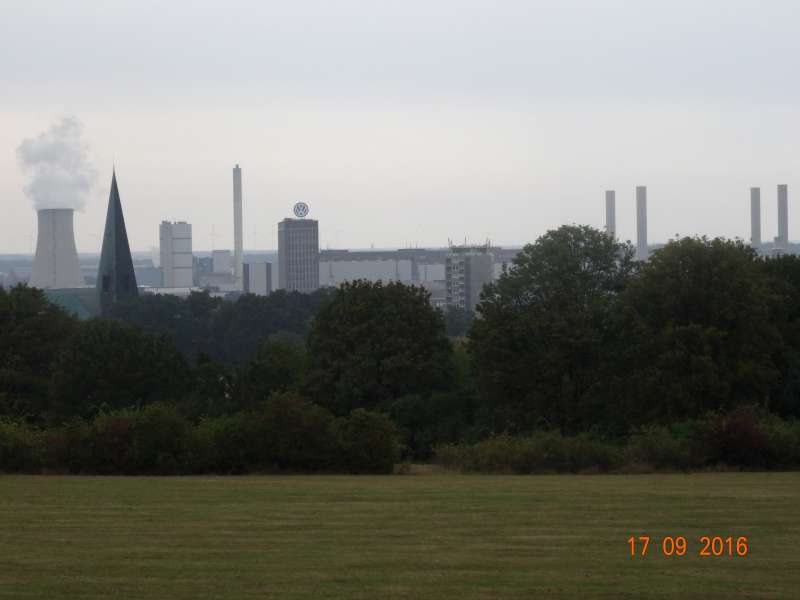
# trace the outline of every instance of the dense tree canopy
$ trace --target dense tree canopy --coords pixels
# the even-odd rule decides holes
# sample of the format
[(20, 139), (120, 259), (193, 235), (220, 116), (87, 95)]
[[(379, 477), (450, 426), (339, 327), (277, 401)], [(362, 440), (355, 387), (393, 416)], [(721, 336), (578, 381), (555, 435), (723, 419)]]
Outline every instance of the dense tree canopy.
[(341, 285), (332, 300), (318, 311), (308, 338), (308, 349), (310, 362), (309, 387), (315, 399), (338, 414), (346, 414), (354, 408), (371, 408), (409, 394), (429, 395), (432, 391), (448, 386), (451, 374), (451, 346), (446, 337), (442, 314), (431, 306), (428, 293), (424, 289), (392, 282), (387, 284), (356, 281)]
[(8, 290), (0, 289), (0, 415), (4, 414), (35, 419), (45, 411), (53, 362), (55, 358), (78, 328), (77, 320), (49, 302), (40, 290), (23, 286), (18, 286)]
[(189, 371), (184, 359), (165, 335), (147, 333), (134, 326), (107, 319), (93, 319), (84, 323), (58, 355), (54, 365), (52, 392), (55, 412), (62, 415), (94, 416), (98, 411), (143, 405), (158, 400), (175, 401), (185, 393), (189, 383)]
[(559, 428), (566, 431), (588, 426), (597, 419), (602, 407), (597, 392), (602, 383), (608, 353), (619, 343), (614, 317), (619, 297), (634, 268), (631, 248), (587, 226), (564, 226), (543, 236), (533, 244), (526, 246), (498, 281), (486, 287), (470, 335), (470, 343), (479, 390), (492, 409), (495, 427), (500, 430), (523, 431), (540, 426)]
[(695, 416), (713, 409), (725, 409), (745, 403), (766, 404), (769, 391), (779, 374), (773, 361), (773, 354), (782, 344), (779, 332), (770, 318), (770, 305), (773, 300), (761, 262), (754, 251), (740, 242), (701, 238), (684, 238), (657, 251), (630, 283), (623, 296), (624, 332), (627, 342), (622, 362), (629, 374), (622, 393), (628, 400), (623, 412), (633, 422), (659, 420), (669, 422)]
[(143, 295), (115, 305), (112, 314), (115, 318), (138, 325), (148, 330), (165, 333), (173, 340), (183, 355), (192, 361), (202, 354), (220, 362), (242, 364), (251, 359), (269, 336), (280, 333), (290, 333), (302, 336), (307, 334), (313, 316), (330, 295), (329, 290), (320, 290), (312, 294), (304, 294), (279, 290), (267, 296), (243, 295), (234, 301), (225, 302), (218, 298), (213, 298), (206, 292), (194, 292), (186, 299), (165, 295)]
[[(786, 256), (764, 259), (740, 242), (692, 237), (669, 243), (644, 263), (633, 262), (631, 247), (589, 227), (565, 226), (526, 246), (506, 272), (485, 290), (476, 315), (435, 310), (425, 290), (402, 284), (358, 281), (310, 295), (278, 292), (265, 298), (247, 295), (226, 302), (204, 293), (185, 298), (146, 296), (115, 306), (113, 318), (80, 321), (51, 304), (40, 291), (21, 286), (0, 291), (0, 463), (20, 471), (34, 464), (76, 472), (238, 472), (254, 469), (389, 471), (398, 450), (414, 460), (430, 458), (442, 444), (477, 442), (489, 455), (501, 447), (516, 455), (524, 471), (531, 452), (594, 453), (588, 436), (603, 435), (613, 444), (629, 438), (631, 455), (658, 465), (694, 465), (693, 443), (710, 448), (702, 465), (731, 459), (737, 464), (792, 464), (792, 419), (800, 416), (800, 257)], [(492, 434), (533, 432), (530, 445), (517, 446)], [(595, 463), (564, 458), (572, 469)], [(748, 443), (747, 458), (736, 452)]]

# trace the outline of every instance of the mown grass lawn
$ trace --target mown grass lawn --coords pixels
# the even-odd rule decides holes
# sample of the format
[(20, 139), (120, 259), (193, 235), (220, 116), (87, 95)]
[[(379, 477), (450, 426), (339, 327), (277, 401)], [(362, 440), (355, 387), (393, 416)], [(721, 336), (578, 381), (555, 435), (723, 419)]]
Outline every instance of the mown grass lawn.
[[(366, 598), (619, 598), (800, 598), (800, 474), (716, 474), (605, 476), (485, 476), (429, 475), (395, 476), (106, 477), (0, 476), (0, 598), (138, 598)], [(745, 557), (698, 557), (699, 535), (748, 536), (750, 553)], [(665, 535), (685, 535), (690, 549), (684, 557), (661, 557), (660, 539)], [(631, 558), (626, 538), (646, 534), (652, 537), (648, 558)]]

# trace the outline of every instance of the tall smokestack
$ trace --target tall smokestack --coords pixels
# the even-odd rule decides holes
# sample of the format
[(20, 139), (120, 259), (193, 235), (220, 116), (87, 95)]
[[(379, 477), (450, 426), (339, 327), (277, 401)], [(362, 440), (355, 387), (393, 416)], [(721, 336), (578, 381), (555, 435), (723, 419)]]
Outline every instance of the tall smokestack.
[(235, 284), (238, 289), (243, 289), (243, 228), (242, 205), (242, 193), (241, 170), (238, 164), (233, 168), (233, 197), (234, 219), (234, 264)]
[(777, 186), (778, 198), (778, 237), (775, 239), (776, 247), (782, 250), (787, 250), (789, 245), (788, 222), (788, 187), (785, 183)]
[(605, 229), (607, 234), (612, 238), (616, 238), (616, 228), (615, 205), (615, 191), (611, 190), (605, 191)]
[(33, 264), (31, 277), (29, 282), (30, 286), (42, 289), (49, 288), (69, 288), (85, 286), (85, 282), (80, 270), (74, 235), (73, 218), (74, 211), (70, 209), (42, 209), (37, 211), (38, 215), (38, 228), (36, 252)]
[(760, 196), (760, 188), (754, 186), (750, 191), (751, 232), (751, 247), (758, 248), (761, 244), (761, 219)]
[(636, 186), (636, 206), (637, 210), (636, 215), (637, 235), (636, 258), (639, 260), (646, 260), (649, 255), (647, 243), (647, 190), (646, 186)]

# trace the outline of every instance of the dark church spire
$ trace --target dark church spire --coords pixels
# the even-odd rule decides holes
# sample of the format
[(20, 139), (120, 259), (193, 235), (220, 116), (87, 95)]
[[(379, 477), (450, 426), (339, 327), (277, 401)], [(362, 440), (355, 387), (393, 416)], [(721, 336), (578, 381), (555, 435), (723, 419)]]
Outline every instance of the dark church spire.
[(101, 311), (103, 315), (109, 314), (112, 304), (116, 301), (131, 297), (137, 296), (138, 292), (117, 183), (114, 169), (112, 173), (112, 179), (102, 249), (97, 280), (97, 289)]

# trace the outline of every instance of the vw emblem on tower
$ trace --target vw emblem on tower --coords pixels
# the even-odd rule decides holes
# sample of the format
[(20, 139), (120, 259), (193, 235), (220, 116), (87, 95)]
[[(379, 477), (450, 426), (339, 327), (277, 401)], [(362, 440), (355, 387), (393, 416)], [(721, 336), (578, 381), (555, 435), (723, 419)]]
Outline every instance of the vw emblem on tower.
[(309, 212), (309, 206), (303, 202), (299, 202), (294, 205), (293, 210), (295, 216), (299, 218), (303, 218), (307, 216)]

